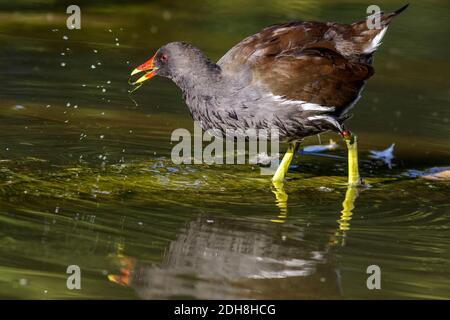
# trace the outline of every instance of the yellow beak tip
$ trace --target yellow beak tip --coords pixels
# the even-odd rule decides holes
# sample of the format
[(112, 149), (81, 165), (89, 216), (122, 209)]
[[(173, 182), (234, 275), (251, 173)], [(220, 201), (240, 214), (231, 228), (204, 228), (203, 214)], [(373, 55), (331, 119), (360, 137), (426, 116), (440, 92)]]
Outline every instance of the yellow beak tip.
[(132, 76), (142, 71), (143, 70), (140, 70), (136, 68), (131, 72), (131, 76)]
[(138, 80), (133, 83), (133, 85), (135, 85), (143, 82), (147, 80), (148, 79), (146, 75), (143, 76), (138, 79)]

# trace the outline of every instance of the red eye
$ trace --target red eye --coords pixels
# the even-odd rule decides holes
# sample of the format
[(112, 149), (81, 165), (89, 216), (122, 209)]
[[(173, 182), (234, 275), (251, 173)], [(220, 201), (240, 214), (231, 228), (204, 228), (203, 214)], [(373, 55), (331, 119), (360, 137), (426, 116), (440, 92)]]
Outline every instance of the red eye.
[(168, 60), (168, 56), (166, 54), (162, 54), (161, 57), (161, 61), (166, 62)]

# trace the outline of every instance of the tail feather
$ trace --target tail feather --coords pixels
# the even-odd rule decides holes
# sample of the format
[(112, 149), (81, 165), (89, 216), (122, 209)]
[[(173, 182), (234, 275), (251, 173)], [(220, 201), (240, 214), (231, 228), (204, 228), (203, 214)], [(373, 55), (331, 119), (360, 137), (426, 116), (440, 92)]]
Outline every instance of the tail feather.
[(380, 22), (379, 28), (370, 28), (369, 26), (368, 19), (361, 21), (356, 22), (352, 24), (352, 27), (356, 36), (355, 37), (356, 42), (361, 46), (361, 52), (365, 54), (370, 54), (374, 52), (380, 45), (381, 41), (385, 34), (391, 21), (409, 6), (408, 4), (393, 12), (386, 14), (382, 12), (379, 13), (379, 16), (371, 17), (375, 22), (378, 18)]
[(392, 20), (392, 19), (398, 15), (406, 9), (409, 5), (410, 4), (407, 4), (405, 5), (399, 9), (391, 13), (384, 15), (382, 12), (382, 19), (381, 17), (382, 25), (383, 23), (386, 27)]

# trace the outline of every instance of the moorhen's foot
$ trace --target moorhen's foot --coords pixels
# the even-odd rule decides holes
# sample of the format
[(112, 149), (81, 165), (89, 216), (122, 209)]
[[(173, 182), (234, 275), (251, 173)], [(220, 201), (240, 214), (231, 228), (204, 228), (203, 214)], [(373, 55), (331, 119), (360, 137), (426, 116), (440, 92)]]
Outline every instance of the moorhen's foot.
[(273, 185), (283, 183), (291, 162), (297, 152), (297, 151), (299, 147), (299, 142), (295, 142), (290, 144), (288, 149), (283, 158), (274, 175), (271, 181), (275, 184)]
[(357, 144), (357, 136), (348, 130), (343, 130), (341, 134), (343, 138), (346, 143), (348, 151), (348, 186), (353, 187), (362, 186), (363, 182), (360, 176), (359, 171), (358, 155)]

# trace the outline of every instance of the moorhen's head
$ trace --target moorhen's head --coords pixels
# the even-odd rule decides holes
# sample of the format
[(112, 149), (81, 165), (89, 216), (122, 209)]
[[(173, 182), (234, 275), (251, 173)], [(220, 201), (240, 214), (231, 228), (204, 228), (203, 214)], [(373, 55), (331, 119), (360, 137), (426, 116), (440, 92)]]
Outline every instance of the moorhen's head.
[(173, 80), (178, 84), (182, 81), (192, 77), (200, 79), (202, 74), (206, 74), (218, 68), (217, 66), (205, 57), (201, 51), (188, 43), (180, 42), (173, 42), (163, 46), (147, 61), (133, 70), (131, 76), (145, 71), (145, 74), (131, 84), (138, 84), (150, 79), (157, 75), (169, 78)]

